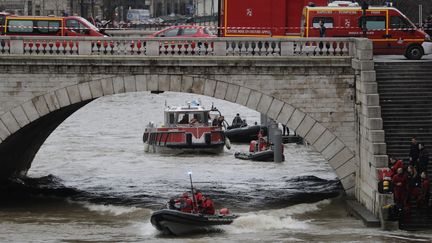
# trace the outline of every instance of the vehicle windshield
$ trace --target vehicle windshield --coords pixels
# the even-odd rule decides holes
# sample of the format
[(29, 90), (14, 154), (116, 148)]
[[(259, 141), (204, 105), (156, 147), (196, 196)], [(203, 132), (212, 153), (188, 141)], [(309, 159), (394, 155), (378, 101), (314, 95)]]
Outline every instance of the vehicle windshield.
[(80, 17), (79, 19), (91, 29), (96, 31), (100, 32), (99, 29), (90, 22), (84, 18)]

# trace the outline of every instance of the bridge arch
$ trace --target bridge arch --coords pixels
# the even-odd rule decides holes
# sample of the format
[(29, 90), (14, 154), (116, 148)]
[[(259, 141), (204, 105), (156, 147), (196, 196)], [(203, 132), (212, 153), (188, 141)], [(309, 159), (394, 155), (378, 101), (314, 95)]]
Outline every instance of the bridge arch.
[(18, 173), (25, 173), (30, 167), (35, 155), (48, 136), (54, 131), (56, 127), (77, 110), (93, 100), (103, 96), (132, 92), (151, 91), (158, 92), (167, 91), (198, 94), (224, 100), (244, 106), (257, 111), (280, 123), (285, 124), (308, 142), (326, 159), (337, 175), (347, 193), (351, 196), (354, 192), (357, 163), (355, 155), (347, 144), (333, 132), (307, 113), (283, 100), (272, 95), (234, 82), (229, 82), (201, 75), (122, 75), (93, 79), (53, 90), (38, 96), (19, 105), (1, 115), (0, 126), (0, 134), (2, 138), (0, 145), (0, 153), (2, 170), (1, 177), (7, 176)]

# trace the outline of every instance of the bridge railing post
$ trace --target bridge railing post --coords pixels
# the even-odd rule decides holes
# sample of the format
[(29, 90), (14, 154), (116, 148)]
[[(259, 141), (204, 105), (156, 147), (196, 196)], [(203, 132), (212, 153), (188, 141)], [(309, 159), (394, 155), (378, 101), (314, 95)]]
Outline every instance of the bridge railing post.
[(21, 39), (11, 39), (10, 42), (10, 54), (24, 54), (24, 41)]
[(78, 44), (78, 55), (91, 55), (92, 53), (92, 42), (90, 41), (85, 40), (83, 41), (79, 41)]
[(281, 44), (281, 56), (293, 56), (294, 54), (294, 42), (292, 41), (282, 41)]
[(159, 56), (160, 54), (160, 41), (150, 40), (146, 42), (146, 55), (149, 56)]
[(217, 56), (226, 56), (227, 52), (226, 47), (226, 41), (219, 40), (214, 42), (214, 55)]

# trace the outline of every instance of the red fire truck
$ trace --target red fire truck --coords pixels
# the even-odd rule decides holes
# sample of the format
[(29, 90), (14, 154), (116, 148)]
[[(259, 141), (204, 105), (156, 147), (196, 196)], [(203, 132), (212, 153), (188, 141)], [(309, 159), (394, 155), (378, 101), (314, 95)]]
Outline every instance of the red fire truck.
[[(306, 6), (303, 11), (301, 22), (302, 29), (301, 33), (303, 37), (320, 37), (320, 30), (319, 22), (322, 21), (325, 27), (325, 37), (363, 37), (364, 35), (373, 41), (374, 54), (393, 55), (404, 55), (409, 59), (419, 59), (425, 54), (430, 54), (432, 43), (427, 41), (431, 39), (425, 32), (417, 28), (407, 17), (394, 7), (371, 7), (365, 8), (365, 16), (363, 16), (363, 9), (357, 4), (352, 4), (349, 2), (337, 1), (338, 3), (323, 7), (316, 7)], [(350, 3), (348, 7), (347, 3)]]
[(300, 21), (303, 7), (312, 3), (316, 6), (326, 6), (329, 0), (234, 0), (221, 0), (221, 7), (219, 23), (221, 36), (232, 37), (266, 37), (270, 36), (277, 37), (285, 37), (287, 36), (300, 37)]

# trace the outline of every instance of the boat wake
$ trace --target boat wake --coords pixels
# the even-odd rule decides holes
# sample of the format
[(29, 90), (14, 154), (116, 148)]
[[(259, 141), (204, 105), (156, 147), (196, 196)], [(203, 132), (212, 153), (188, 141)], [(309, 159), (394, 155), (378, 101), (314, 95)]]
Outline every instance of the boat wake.
[(224, 230), (230, 233), (244, 233), (265, 231), (270, 230), (293, 229), (308, 229), (310, 220), (300, 220), (294, 216), (319, 210), (330, 203), (330, 200), (326, 199), (315, 203), (308, 203), (295, 205), (285, 208), (269, 210), (264, 210), (240, 214), (240, 217), (236, 219), (232, 225), (224, 226)]

